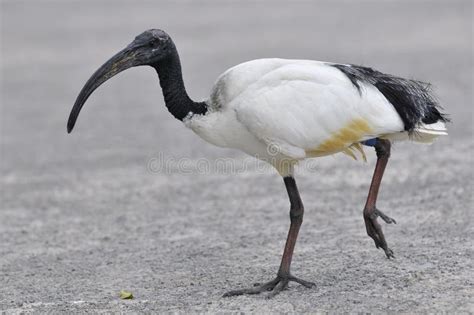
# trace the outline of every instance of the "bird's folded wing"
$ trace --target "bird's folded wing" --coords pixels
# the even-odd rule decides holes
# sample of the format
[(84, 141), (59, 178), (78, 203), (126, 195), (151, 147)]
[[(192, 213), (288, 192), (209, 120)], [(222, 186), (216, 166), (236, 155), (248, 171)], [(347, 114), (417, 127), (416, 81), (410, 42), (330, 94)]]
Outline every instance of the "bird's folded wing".
[(381, 135), (403, 130), (403, 123), (393, 107), (375, 88), (368, 85), (361, 94), (354, 88), (349, 80), (336, 69), (327, 65), (319, 63), (317, 64), (291, 64), (281, 67), (267, 74), (249, 86), (233, 100), (235, 111), (240, 122), (259, 139), (270, 145), (278, 146), (285, 155), (298, 159), (304, 158), (309, 153), (314, 156), (338, 152), (354, 143)]

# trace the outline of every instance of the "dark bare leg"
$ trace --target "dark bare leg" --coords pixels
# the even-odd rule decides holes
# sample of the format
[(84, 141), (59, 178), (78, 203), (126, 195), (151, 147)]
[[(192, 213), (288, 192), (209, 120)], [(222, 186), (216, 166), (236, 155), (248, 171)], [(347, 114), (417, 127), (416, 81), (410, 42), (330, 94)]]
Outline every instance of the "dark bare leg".
[(377, 217), (379, 217), (387, 223), (396, 223), (396, 221), (386, 215), (376, 208), (376, 203), (379, 189), (386, 165), (389, 159), (391, 147), (390, 141), (381, 139), (377, 139), (375, 146), (377, 156), (377, 160), (365, 207), (363, 212), (367, 233), (374, 241), (376, 248), (382, 248), (388, 258), (394, 258), (393, 252), (387, 245), (381, 226), (377, 221)]
[(266, 283), (250, 288), (230, 291), (224, 294), (224, 297), (246, 294), (258, 294), (263, 292), (270, 291), (267, 297), (272, 297), (287, 288), (289, 282), (292, 281), (299, 283), (306, 287), (310, 288), (314, 286), (315, 284), (295, 277), (290, 274), (290, 267), (295, 246), (299, 230), (303, 220), (304, 208), (295, 181), (293, 177), (285, 177), (284, 180), (290, 201), (291, 206), (290, 211), (290, 217), (291, 223), (280, 266), (276, 278)]

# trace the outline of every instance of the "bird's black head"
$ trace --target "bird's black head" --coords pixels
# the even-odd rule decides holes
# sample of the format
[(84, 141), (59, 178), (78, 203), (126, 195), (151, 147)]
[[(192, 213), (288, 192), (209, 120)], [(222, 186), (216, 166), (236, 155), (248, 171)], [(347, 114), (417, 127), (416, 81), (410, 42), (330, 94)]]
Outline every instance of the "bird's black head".
[(131, 67), (147, 65), (157, 65), (160, 61), (164, 60), (174, 52), (175, 46), (169, 35), (164, 31), (157, 29), (152, 29), (146, 31), (139, 35), (125, 48), (113, 56), (96, 71), (85, 84), (78, 96), (70, 114), (67, 127), (68, 132), (71, 132), (74, 126), (81, 109), (88, 98), (92, 93), (96, 89), (103, 83), (117, 74)]
[(136, 37), (134, 41), (124, 50), (128, 50), (134, 60), (132, 66), (141, 65), (153, 65), (166, 58), (174, 48), (174, 45), (169, 35), (164, 31), (157, 29), (152, 29), (144, 32)]

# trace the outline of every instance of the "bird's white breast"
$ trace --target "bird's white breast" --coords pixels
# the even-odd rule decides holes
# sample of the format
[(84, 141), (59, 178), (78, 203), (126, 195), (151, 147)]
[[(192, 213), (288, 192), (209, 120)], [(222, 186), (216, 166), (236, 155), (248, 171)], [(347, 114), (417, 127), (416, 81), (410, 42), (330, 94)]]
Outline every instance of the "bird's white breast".
[(249, 131), (241, 122), (237, 120), (236, 114), (234, 110), (224, 109), (226, 110), (214, 111), (209, 112), (205, 115), (195, 115), (184, 121), (185, 125), (191, 129), (203, 139), (210, 143), (220, 147), (225, 147), (239, 149), (250, 155), (263, 155), (265, 152), (265, 144), (252, 134)]

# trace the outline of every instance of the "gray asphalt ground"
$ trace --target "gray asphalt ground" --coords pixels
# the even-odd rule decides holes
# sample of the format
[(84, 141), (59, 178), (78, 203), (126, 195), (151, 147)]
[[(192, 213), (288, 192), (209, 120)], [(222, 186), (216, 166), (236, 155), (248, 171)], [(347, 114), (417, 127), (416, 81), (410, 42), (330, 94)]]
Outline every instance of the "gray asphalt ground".
[[(0, 310), (8, 313), (35, 312), (117, 312), (304, 313), (308, 312), (447, 313), (473, 312), (473, 173), (472, 168), (473, 142), (473, 10), (471, 1), (395, 1), (253, 2), (61, 1), (14, 1), (1, 1), (2, 54), (0, 265)], [(361, 214), (376, 158), (368, 149), (369, 163), (356, 162), (342, 155), (313, 160), (298, 171), (297, 181), (307, 210), (294, 257), (293, 273), (318, 284), (311, 290), (292, 283), (289, 289), (269, 301), (262, 296), (220, 297), (225, 291), (272, 279), (278, 267), (289, 223), (287, 197), (281, 178), (270, 169), (263, 170), (251, 165), (242, 173), (222, 169), (200, 172), (191, 168), (206, 160), (213, 166), (218, 157), (234, 158), (237, 168), (250, 161), (242, 153), (210, 146), (173, 119), (164, 106), (157, 78), (151, 67), (131, 69), (110, 81), (90, 98), (72, 135), (66, 135), (66, 117), (81, 87), (99, 65), (147, 28), (163, 28), (173, 36), (181, 55), (186, 85), (193, 98), (205, 98), (218, 75), (226, 69), (243, 61), (263, 57), (301, 58), (360, 64), (398, 75), (432, 82), (439, 98), (454, 122), (449, 127), (450, 135), (429, 146), (404, 143), (395, 145), (381, 191), (378, 207), (397, 220), (397, 225), (384, 226), (388, 242), (397, 258), (389, 261), (367, 236)], [(132, 291), (136, 299), (121, 301), (117, 295), (121, 289)], [(185, 158), (192, 171), (181, 171), (177, 160)], [(160, 161), (170, 161), (165, 169), (157, 171)]]

